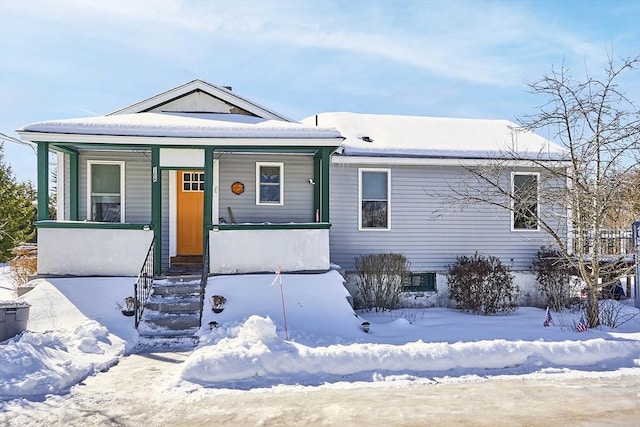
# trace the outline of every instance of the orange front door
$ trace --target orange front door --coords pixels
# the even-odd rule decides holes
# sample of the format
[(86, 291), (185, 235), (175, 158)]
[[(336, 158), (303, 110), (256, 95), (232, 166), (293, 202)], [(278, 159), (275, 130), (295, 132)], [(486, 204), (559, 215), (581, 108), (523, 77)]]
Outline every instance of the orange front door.
[(204, 197), (204, 171), (178, 171), (178, 181), (177, 185), (178, 189), (177, 200), (177, 255), (202, 255), (203, 251), (203, 219)]

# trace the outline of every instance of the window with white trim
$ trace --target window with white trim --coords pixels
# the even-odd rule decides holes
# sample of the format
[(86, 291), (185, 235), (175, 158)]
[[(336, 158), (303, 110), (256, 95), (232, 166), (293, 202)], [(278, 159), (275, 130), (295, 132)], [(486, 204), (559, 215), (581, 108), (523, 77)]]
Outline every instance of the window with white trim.
[(361, 168), (359, 171), (359, 230), (389, 230), (391, 222), (390, 217), (390, 179), (391, 171), (388, 169), (369, 169)]
[(280, 162), (256, 162), (256, 205), (284, 205), (284, 164)]
[(88, 161), (87, 164), (88, 189), (87, 218), (92, 221), (109, 222), (119, 222), (123, 223), (125, 221), (124, 214), (124, 162), (120, 161)]
[(539, 200), (538, 190), (539, 174), (531, 172), (512, 172), (512, 230), (538, 230)]

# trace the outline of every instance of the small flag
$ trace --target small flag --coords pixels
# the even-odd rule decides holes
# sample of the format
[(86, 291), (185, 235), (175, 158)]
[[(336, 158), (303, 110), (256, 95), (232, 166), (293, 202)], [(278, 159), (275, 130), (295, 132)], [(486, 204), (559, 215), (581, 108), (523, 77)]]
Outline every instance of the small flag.
[(279, 277), (280, 279), (280, 283), (282, 284), (281, 272), (281, 268), (279, 265), (275, 272), (276, 275), (273, 281), (270, 286), (273, 286), (278, 280)]
[(586, 323), (583, 315), (582, 314), (580, 320), (578, 323), (576, 329), (577, 332), (583, 332), (587, 331), (588, 327)]
[(553, 322), (552, 318), (550, 314), (549, 308), (547, 306), (546, 313), (543, 325), (546, 327), (547, 327)]

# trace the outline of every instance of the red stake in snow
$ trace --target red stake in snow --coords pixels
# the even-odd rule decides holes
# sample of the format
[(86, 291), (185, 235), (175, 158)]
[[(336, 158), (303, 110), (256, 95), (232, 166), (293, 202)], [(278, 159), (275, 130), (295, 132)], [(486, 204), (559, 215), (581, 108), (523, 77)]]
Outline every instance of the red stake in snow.
[(284, 296), (282, 278), (281, 273), (281, 269), (279, 266), (276, 271), (275, 270), (276, 276), (273, 281), (271, 285), (272, 287), (279, 278), (279, 280), (281, 295), (282, 307), (285, 332), (285, 339), (289, 340), (288, 339), (288, 328), (287, 323), (285, 303)]

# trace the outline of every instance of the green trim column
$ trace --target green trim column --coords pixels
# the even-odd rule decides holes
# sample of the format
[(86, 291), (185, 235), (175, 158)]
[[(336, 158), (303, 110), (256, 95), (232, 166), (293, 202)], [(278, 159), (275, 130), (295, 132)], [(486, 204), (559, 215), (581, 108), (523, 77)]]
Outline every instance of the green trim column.
[(78, 221), (79, 179), (79, 162), (78, 157), (79, 157), (77, 152), (69, 152), (69, 161), (70, 179), (69, 198), (69, 202), (70, 220), (74, 221)]
[(329, 185), (330, 181), (329, 175), (330, 159), (330, 154), (332, 149), (329, 147), (323, 147), (321, 153), (322, 158), (321, 165), (321, 196), (320, 194), (321, 202), (321, 209), (320, 218), (321, 222), (330, 222), (329, 213), (329, 205), (330, 189)]
[(321, 149), (318, 149), (315, 154), (313, 159), (314, 165), (314, 173), (313, 177), (314, 183), (313, 189), (314, 193), (313, 215), (314, 221), (320, 221), (321, 199), (321, 164), (322, 162)]
[(50, 220), (49, 209), (49, 164), (48, 160), (49, 154), (49, 143), (45, 142), (37, 142), (37, 166), (38, 170), (37, 177), (38, 175), (37, 188), (37, 217), (38, 221), (46, 220)]
[(204, 240), (208, 239), (208, 232), (212, 227), (213, 223), (212, 219), (213, 203), (213, 190), (214, 182), (213, 184), (214, 162), (214, 147), (206, 147), (205, 150), (204, 177), (205, 190), (204, 191), (204, 217), (203, 215), (204, 225), (203, 238)]
[(160, 167), (160, 148), (156, 146), (151, 148), (151, 187), (152, 219), (151, 224), (153, 229), (155, 241), (154, 252), (154, 274), (161, 274), (162, 270), (162, 185), (161, 187), (162, 177)]

